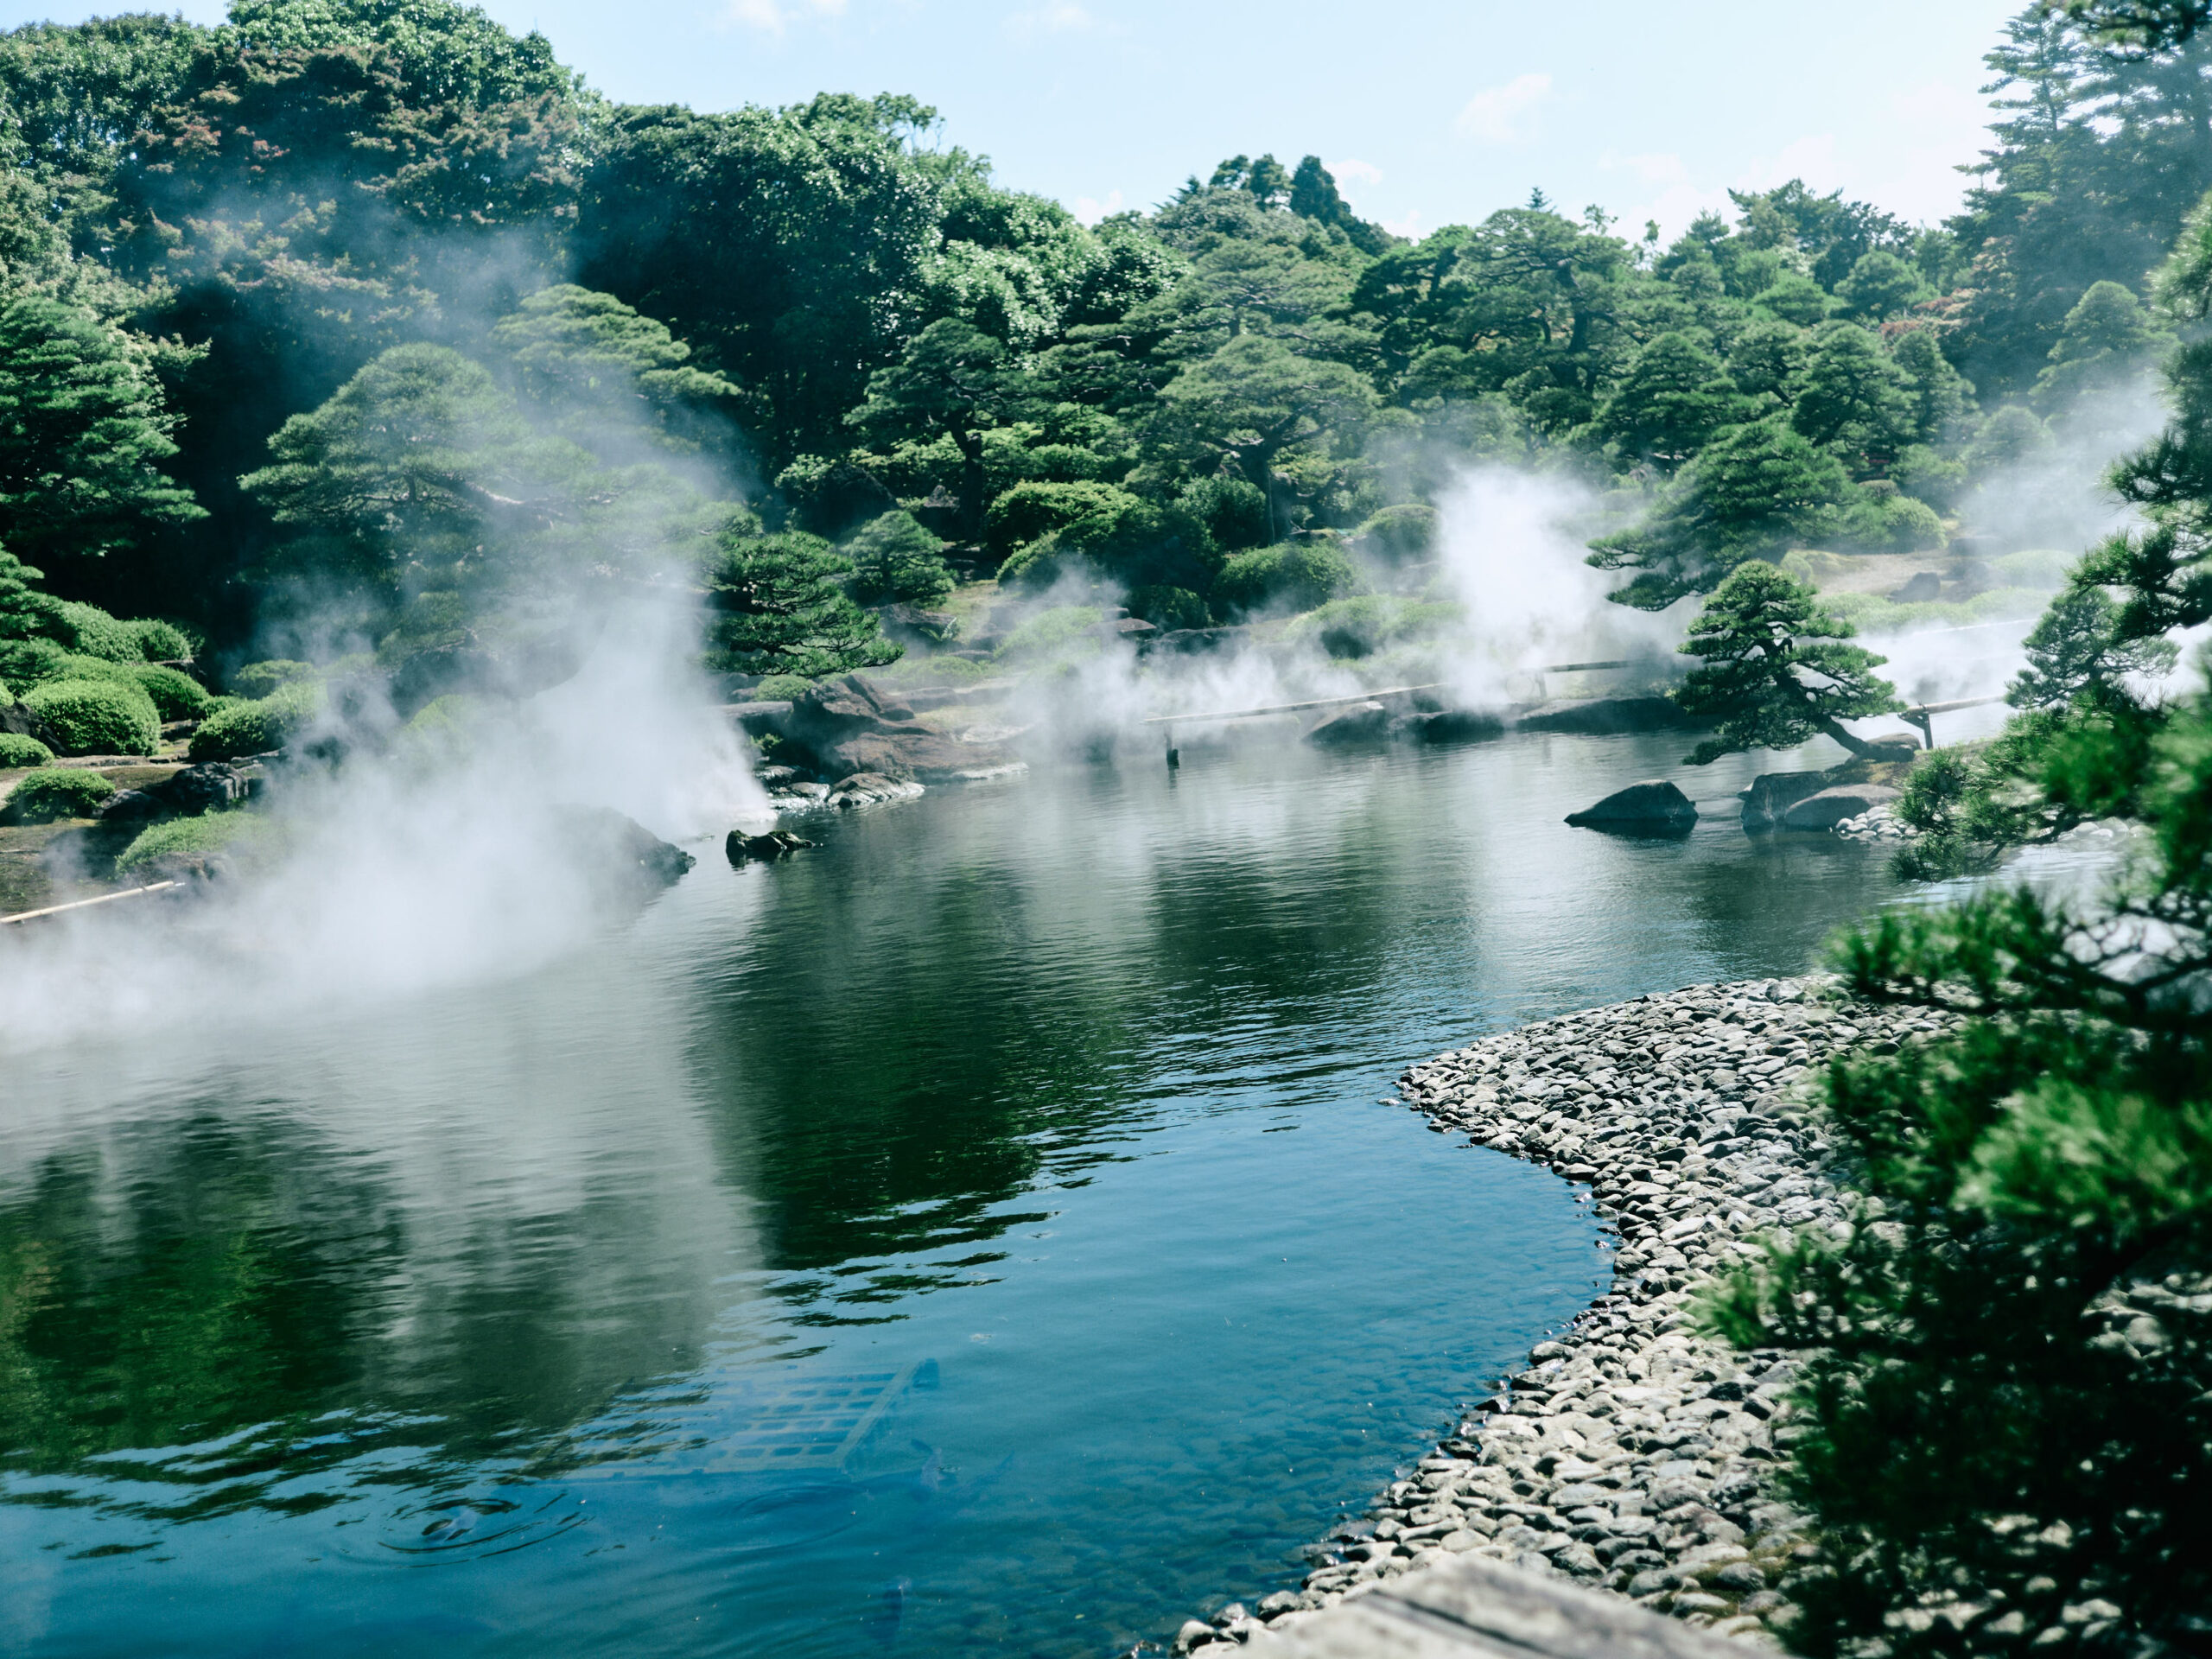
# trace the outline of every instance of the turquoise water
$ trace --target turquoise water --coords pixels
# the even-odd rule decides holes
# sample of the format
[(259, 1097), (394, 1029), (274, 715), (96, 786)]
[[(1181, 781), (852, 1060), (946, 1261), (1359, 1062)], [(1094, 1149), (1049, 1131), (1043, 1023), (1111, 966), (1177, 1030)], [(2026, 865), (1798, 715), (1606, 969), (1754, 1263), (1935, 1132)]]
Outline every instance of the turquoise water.
[[(586, 952), (524, 977), (300, 1023), (161, 1033), (10, 1061), (0, 1098), (0, 1652), (37, 1655), (474, 1654), (1107, 1655), (1166, 1637), (1194, 1610), (1295, 1583), (1300, 1550), (1449, 1428), (1457, 1406), (1582, 1304), (1602, 1276), (1594, 1226), (1575, 1189), (1377, 1103), (1402, 1065), (1500, 1025), (1699, 980), (1800, 971), (1831, 927), (1891, 894), (1879, 852), (1822, 837), (1753, 842), (1722, 817), (1681, 842), (1618, 841), (1561, 825), (1565, 811), (1676, 761), (1675, 740), (1526, 738), (1451, 751), (1324, 758), (1294, 749), (1187, 754), (1178, 776), (1141, 764), (1068, 770), (818, 822), (818, 851), (732, 871), (711, 847), (683, 883)], [(1716, 798), (1749, 773), (1713, 768)]]

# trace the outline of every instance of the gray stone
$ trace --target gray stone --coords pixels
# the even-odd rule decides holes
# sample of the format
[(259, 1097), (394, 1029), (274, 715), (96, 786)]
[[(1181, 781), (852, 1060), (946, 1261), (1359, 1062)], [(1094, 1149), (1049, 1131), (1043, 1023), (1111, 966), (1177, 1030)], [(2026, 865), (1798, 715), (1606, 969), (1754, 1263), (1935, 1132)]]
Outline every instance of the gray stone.
[(1672, 781), (1662, 779), (1649, 779), (1633, 784), (1567, 817), (1566, 822), (1572, 826), (1651, 834), (1684, 834), (1693, 828), (1697, 819), (1697, 807)]
[(1515, 723), (1522, 730), (1580, 734), (1611, 734), (1698, 729), (1702, 723), (1684, 713), (1669, 697), (1643, 694), (1546, 702), (1522, 715)]
[(860, 675), (849, 675), (811, 688), (795, 700), (783, 726), (783, 735), (814, 757), (817, 771), (825, 778), (839, 779), (866, 772), (899, 781), (944, 781), (1015, 764), (1014, 757), (1000, 745), (963, 742), (921, 724), (909, 706), (888, 697)]
[(1831, 786), (1826, 772), (1811, 771), (1760, 774), (1740, 795), (1742, 826), (1750, 832), (1776, 829), (1783, 814), (1796, 803)]
[(1303, 734), (1306, 743), (1323, 747), (1355, 746), (1375, 743), (1389, 737), (1393, 720), (1388, 709), (1379, 702), (1368, 701), (1331, 711)]
[(1827, 830), (1846, 819), (1855, 817), (1897, 798), (1899, 791), (1880, 785), (1857, 784), (1825, 788), (1793, 804), (1783, 813), (1778, 826), (1789, 830)]

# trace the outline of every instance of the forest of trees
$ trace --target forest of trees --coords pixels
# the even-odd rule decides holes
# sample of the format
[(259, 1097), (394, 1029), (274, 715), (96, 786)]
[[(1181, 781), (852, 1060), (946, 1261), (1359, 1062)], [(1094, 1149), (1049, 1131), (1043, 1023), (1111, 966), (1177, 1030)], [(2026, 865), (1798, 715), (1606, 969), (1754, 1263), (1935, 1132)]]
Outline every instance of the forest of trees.
[(2137, 385), (2174, 342), (2145, 284), (2212, 178), (2212, 104), (2196, 37), (2116, 48), (2095, 20), (2026, 11), (1990, 55), (1999, 115), (1961, 214), (1930, 227), (1793, 181), (1702, 217), (1670, 245), (1543, 198), (1408, 243), (1356, 216), (1319, 160), (1232, 156), (1155, 208), (1084, 226), (1054, 201), (996, 188), (986, 160), (936, 143), (936, 112), (908, 96), (846, 97), (713, 114), (607, 103), (551, 54), (448, 0), (238, 0), (219, 28), (143, 15), (0, 35), (0, 544), (46, 596), (176, 622), (224, 647), (305, 618), (391, 660), (516, 615), (555, 574), (681, 584), (716, 596), (725, 665), (817, 672), (885, 657), (864, 606), (934, 602), (964, 568), (1038, 588), (1070, 572), (1111, 582), (1135, 613), (1177, 627), (1320, 601), (1352, 585), (1345, 538), (1402, 558), (1421, 551), (1431, 498), (1470, 457), (1567, 468), (1638, 506), (1596, 550), (1627, 603), (1659, 608), (1789, 546), (1939, 548), (1981, 484), (2051, 445), (2054, 416), (2094, 423), (2098, 393)]

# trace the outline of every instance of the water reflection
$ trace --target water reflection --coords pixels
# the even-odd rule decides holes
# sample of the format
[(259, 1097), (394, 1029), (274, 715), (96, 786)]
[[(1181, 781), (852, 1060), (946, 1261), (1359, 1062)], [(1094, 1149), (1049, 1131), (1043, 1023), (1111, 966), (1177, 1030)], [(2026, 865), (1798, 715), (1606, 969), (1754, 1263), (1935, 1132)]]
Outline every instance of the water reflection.
[(1296, 1549), (1450, 1419), (1454, 1403), (1587, 1295), (1601, 1264), (1569, 1189), (1374, 1103), (1399, 1065), (1494, 1024), (1708, 977), (1798, 970), (1832, 925), (1889, 893), (1878, 851), (1831, 841), (1751, 842), (1726, 818), (1676, 843), (1624, 842), (1565, 829), (1565, 812), (1675, 760), (1665, 741), (1534, 739), (1464, 750), (1324, 760), (1296, 750), (1198, 757), (1179, 773), (1099, 767), (831, 820), (818, 853), (734, 872), (714, 860), (598, 950), (512, 982), (373, 1007), (310, 1027), (256, 1021), (16, 1062), (0, 1088), (0, 1647), (35, 1654), (541, 1649), (547, 1637), (612, 1651), (1096, 1654), (1162, 1632), (1209, 1592), (1289, 1581)]

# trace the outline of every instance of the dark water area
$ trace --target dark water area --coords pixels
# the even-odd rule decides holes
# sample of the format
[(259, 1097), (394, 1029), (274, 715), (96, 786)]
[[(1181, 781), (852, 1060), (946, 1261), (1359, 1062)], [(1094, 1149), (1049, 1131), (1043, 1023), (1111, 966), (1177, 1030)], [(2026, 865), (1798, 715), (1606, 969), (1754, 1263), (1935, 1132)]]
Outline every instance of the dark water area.
[[(1401, 1066), (1500, 1026), (1697, 981), (1802, 972), (1833, 927), (1892, 896), (1881, 851), (1821, 836), (1754, 842), (1719, 816), (1680, 842), (1627, 841), (1565, 828), (1563, 813), (1678, 760), (1675, 739), (1529, 737), (1459, 750), (1328, 758), (1286, 748), (1060, 772), (816, 822), (819, 850), (733, 871), (711, 846), (683, 883), (586, 952), (516, 979), (297, 1020), (149, 1033), (10, 1058), (0, 1077), (0, 1653), (31, 1655), (682, 1654), (1107, 1656), (1167, 1635), (1198, 1607), (1295, 1583), (1306, 1545), (1449, 1429), (1457, 1408), (1594, 1292), (1605, 1262), (1583, 1194), (1548, 1174), (1439, 1135), (1381, 1099)], [(1704, 785), (1718, 799), (1754, 768), (1724, 763)]]

